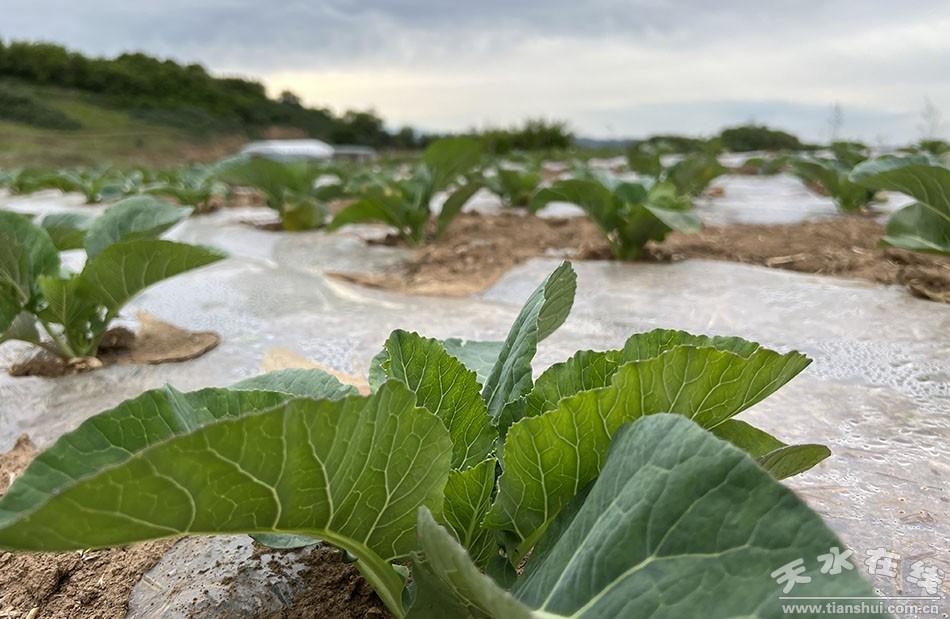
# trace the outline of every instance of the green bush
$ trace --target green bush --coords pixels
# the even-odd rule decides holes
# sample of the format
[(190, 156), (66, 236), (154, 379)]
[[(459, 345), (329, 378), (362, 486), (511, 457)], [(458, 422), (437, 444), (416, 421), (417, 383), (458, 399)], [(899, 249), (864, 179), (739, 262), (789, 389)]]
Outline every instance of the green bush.
[(725, 129), (720, 135), (723, 148), (732, 152), (767, 151), (800, 150), (803, 146), (797, 137), (789, 133), (759, 125), (747, 125)]

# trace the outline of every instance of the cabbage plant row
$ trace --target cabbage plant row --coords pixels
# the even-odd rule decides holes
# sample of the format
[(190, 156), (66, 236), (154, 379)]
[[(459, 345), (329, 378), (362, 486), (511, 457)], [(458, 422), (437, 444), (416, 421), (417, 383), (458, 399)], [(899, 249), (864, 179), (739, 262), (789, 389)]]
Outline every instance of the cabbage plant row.
[[(503, 161), (486, 157), (477, 139), (449, 138), (432, 143), (418, 161), (365, 165), (343, 164), (284, 163), (261, 158), (236, 157), (208, 166), (158, 172), (142, 168), (123, 173), (114, 169), (66, 170), (56, 173), (29, 169), (6, 173), (0, 182), (15, 192), (25, 193), (48, 187), (82, 192), (90, 202), (113, 199), (133, 193), (169, 197), (202, 212), (237, 186), (259, 190), (287, 230), (307, 230), (326, 226), (332, 230), (356, 223), (374, 222), (390, 225), (407, 244), (418, 244), (442, 234), (476, 192), (483, 188), (497, 194), (505, 205), (535, 211), (552, 201), (569, 202), (581, 207), (603, 231), (617, 259), (637, 259), (648, 240), (660, 241), (672, 230), (691, 232), (699, 229), (699, 220), (691, 211), (691, 197), (704, 191), (712, 180), (727, 171), (717, 160), (715, 151), (691, 153), (665, 165), (663, 158), (670, 155), (660, 146), (644, 143), (628, 150), (628, 167), (638, 175), (635, 181), (625, 180), (576, 162), (566, 178), (550, 184), (543, 182), (540, 159), (528, 157)], [(837, 142), (830, 146), (830, 155), (782, 155), (748, 160), (741, 168), (771, 175), (787, 168), (812, 187), (830, 196), (844, 213), (867, 211), (884, 187), (857, 169), (869, 161), (870, 149), (859, 143)], [(928, 198), (892, 217), (885, 243), (920, 251), (946, 251), (943, 208)], [(931, 152), (936, 146), (921, 147), (920, 154), (900, 158), (927, 162), (925, 175), (939, 174), (947, 163)], [(440, 209), (433, 208), (437, 194), (445, 196)], [(915, 195), (904, 185), (896, 190)]]
[[(184, 393), (168, 386), (148, 392), (87, 420), (37, 457), (0, 500), (0, 547), (15, 551), (63, 551), (184, 535), (251, 534), (265, 544), (284, 548), (321, 542), (345, 549), (395, 617), (782, 617), (783, 583), (773, 577), (789, 564), (844, 546), (820, 517), (778, 480), (811, 468), (830, 453), (821, 445), (790, 445), (736, 417), (795, 377), (810, 361), (798, 352), (780, 353), (739, 338), (705, 336), (665, 330), (634, 334), (618, 350), (582, 351), (533, 378), (532, 362), (539, 344), (566, 320), (573, 302), (577, 277), (567, 262), (555, 270), (527, 300), (504, 341), (435, 340), (402, 330), (393, 332), (371, 365), (368, 396), (318, 370), (281, 370), (232, 385)], [(874, 597), (873, 591), (854, 569), (831, 577), (806, 563), (794, 595)]]

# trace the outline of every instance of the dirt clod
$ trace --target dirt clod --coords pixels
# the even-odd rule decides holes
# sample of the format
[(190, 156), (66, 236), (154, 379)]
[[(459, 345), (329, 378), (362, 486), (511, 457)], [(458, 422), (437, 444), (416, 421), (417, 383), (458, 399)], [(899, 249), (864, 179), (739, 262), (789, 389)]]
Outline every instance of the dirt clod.
[(71, 359), (62, 359), (44, 350), (39, 351), (12, 365), (8, 372), (13, 376), (29, 376), (58, 377), (81, 373), (115, 364), (156, 364), (183, 361), (193, 359), (215, 348), (221, 340), (215, 332), (192, 332), (161, 321), (144, 312), (137, 315), (140, 325), (137, 335), (124, 327), (112, 328), (104, 335), (98, 351), (98, 357), (83, 357)]

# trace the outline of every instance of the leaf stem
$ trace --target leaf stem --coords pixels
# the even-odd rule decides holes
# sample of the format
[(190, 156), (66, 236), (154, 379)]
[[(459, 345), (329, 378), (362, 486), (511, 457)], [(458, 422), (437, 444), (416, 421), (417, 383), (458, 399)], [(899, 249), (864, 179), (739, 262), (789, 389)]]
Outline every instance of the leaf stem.
[(48, 347), (40, 344), (45, 349), (55, 353), (60, 357), (71, 358), (77, 357), (75, 353), (68, 343), (55, 333), (51, 326), (45, 320), (39, 319), (40, 323), (55, 345), (57, 350), (52, 350)]

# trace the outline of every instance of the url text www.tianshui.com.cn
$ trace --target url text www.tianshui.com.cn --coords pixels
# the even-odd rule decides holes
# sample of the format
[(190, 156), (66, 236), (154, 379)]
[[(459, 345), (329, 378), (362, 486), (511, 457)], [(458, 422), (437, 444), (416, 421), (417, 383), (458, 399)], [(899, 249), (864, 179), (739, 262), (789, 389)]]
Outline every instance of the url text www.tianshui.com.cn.
[(790, 601), (782, 604), (783, 613), (790, 616), (803, 615), (851, 616), (878, 615), (911, 616), (936, 616), (941, 613), (940, 600), (931, 598), (924, 600), (912, 600), (908, 599), (886, 600), (882, 599), (866, 600), (799, 601), (794, 603)]

